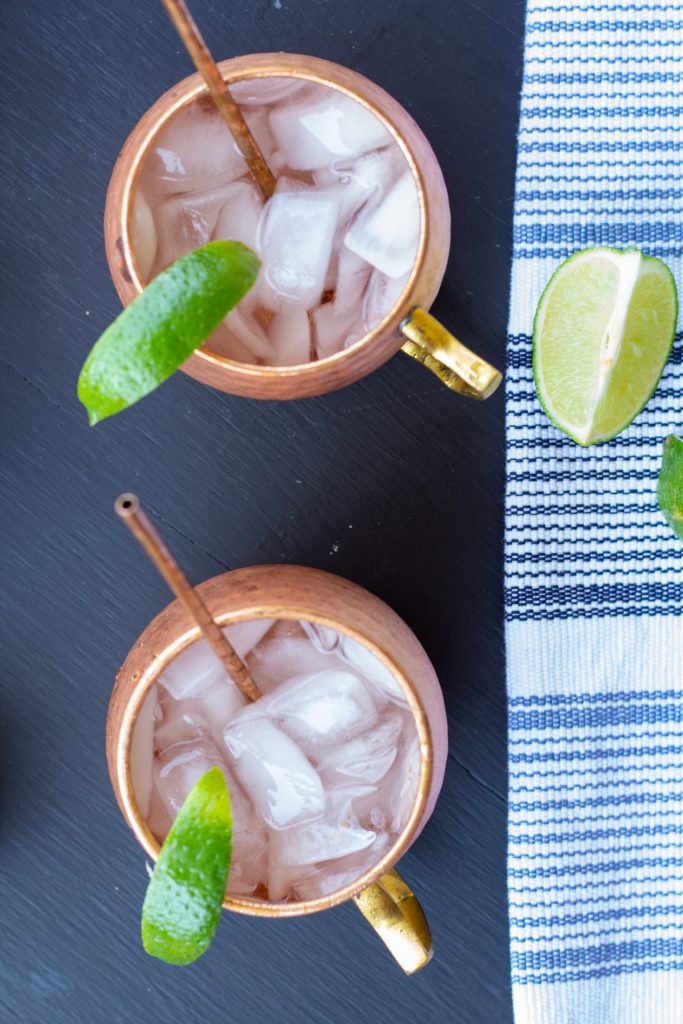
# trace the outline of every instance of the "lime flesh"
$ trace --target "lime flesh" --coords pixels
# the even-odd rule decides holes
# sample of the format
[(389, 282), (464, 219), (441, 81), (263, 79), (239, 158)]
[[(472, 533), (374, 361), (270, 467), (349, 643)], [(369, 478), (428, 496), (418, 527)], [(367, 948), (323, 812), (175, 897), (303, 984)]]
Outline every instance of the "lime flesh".
[(224, 776), (219, 767), (213, 767), (203, 776), (189, 793), (176, 818), (161, 849), (143, 904), (141, 930), (143, 945), (147, 953), (175, 965), (186, 965), (197, 959), (211, 943), (220, 918), (230, 864), (232, 845), (232, 819), (229, 795)]
[(78, 383), (78, 397), (87, 408), (90, 426), (129, 406), (156, 388), (173, 373), (212, 332), (255, 282), (261, 264), (254, 253), (240, 242), (214, 241), (187, 254), (157, 276), (103, 333), (92, 349), (82, 369)]
[(658, 501), (660, 509), (671, 527), (679, 538), (683, 541), (683, 439), (671, 435), (665, 439), (661, 470), (658, 479)]
[(537, 395), (551, 422), (584, 447), (609, 440), (623, 431), (644, 407), (657, 385), (673, 343), (677, 313), (677, 296), (674, 280), (667, 266), (657, 258), (644, 256), (640, 251), (593, 248), (574, 255), (557, 269), (541, 297), (534, 322), (533, 363)]

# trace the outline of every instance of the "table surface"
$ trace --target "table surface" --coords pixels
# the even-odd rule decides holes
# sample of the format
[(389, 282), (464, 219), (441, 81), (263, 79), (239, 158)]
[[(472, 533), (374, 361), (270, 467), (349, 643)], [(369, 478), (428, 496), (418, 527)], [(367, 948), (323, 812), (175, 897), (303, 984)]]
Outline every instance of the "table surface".
[[(91, 430), (74, 393), (78, 371), (94, 339), (120, 310), (104, 259), (101, 222), (108, 178), (120, 146), (140, 115), (164, 90), (192, 71), (159, 3), (35, 0), (5, 5), (3, 41), (3, 281), (2, 624), (4, 628), (0, 752), (2, 771), (0, 875), (4, 880), (0, 1000), (4, 1018), (34, 1024), (233, 1021), (290, 1024), (330, 1022), (508, 1024), (511, 1020), (505, 894), (506, 765), (502, 582), (504, 443), (502, 392), (483, 405), (454, 395), (416, 363), (400, 354), (368, 379), (333, 395), (290, 403), (260, 403), (212, 391), (179, 374), (133, 409)], [(284, 562), (308, 564), (353, 579), (386, 600), (414, 629), (434, 661), (444, 691), (450, 726), (450, 751), (445, 784), (434, 816), (401, 868), (422, 899), (432, 927), (436, 958), (422, 974), (406, 979), (351, 904), (309, 918), (276, 922), (225, 915), (211, 950), (192, 968), (172, 968), (145, 956), (139, 943), (139, 913), (147, 881), (144, 859), (114, 803), (103, 754), (106, 709), (116, 670), (143, 627), (170, 597), (112, 513), (112, 501), (122, 489), (138, 492), (194, 582), (241, 564)], [(522, 0), (397, 0), (371, 4), (358, 0), (263, 0), (249, 5), (194, 0), (193, 10), (217, 57), (281, 49), (334, 59), (376, 80), (406, 106), (430, 139), (443, 169), (453, 209), (453, 248), (435, 313), (486, 357), (502, 365), (508, 302), (516, 129), (524, 15)]]

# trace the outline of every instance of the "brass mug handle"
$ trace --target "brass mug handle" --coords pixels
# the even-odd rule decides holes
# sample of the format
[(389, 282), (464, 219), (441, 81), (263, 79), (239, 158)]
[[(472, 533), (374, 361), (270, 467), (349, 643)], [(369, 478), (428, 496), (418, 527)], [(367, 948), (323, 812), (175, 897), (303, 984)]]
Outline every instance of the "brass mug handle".
[(354, 897), (354, 901), (363, 915), (377, 933), (406, 974), (413, 974), (426, 965), (433, 955), (430, 930), (421, 906), (417, 898), (396, 870), (392, 869), (373, 884)]
[(464, 395), (481, 400), (490, 397), (502, 381), (502, 374), (467, 348), (451, 334), (433, 317), (420, 307), (414, 307), (399, 327), (407, 340), (401, 349), (437, 375), (447, 387)]

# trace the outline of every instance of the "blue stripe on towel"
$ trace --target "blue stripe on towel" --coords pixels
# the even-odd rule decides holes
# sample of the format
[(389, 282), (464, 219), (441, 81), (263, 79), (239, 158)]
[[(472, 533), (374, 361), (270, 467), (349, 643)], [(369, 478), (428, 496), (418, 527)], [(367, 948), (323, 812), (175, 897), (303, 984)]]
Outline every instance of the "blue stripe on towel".
[(656, 488), (663, 438), (672, 431), (683, 435), (683, 334), (679, 326), (672, 354), (655, 395), (633, 425), (611, 443), (584, 450), (549, 424), (535, 396), (531, 352), (534, 307), (551, 273), (569, 254), (591, 246), (638, 247), (669, 262), (681, 290), (683, 259), (683, 5), (680, 0), (560, 2), (529, 0), (520, 122), (513, 245), (514, 267), (507, 358), (505, 607), (509, 698), (509, 817), (508, 870), (513, 997), (517, 1024), (683, 1024), (683, 548), (657, 509)]

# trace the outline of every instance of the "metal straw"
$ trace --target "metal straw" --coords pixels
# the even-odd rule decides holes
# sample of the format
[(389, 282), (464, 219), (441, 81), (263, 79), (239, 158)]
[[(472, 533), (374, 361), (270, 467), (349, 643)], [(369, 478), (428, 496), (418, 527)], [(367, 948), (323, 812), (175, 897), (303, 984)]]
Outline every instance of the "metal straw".
[(177, 598), (193, 619), (216, 654), (230, 677), (250, 702), (261, 698), (261, 693), (242, 661), (226, 638), (199, 594), (192, 586), (141, 506), (138, 498), (133, 494), (126, 493), (119, 496), (114, 504), (116, 512), (145, 551)]
[(275, 186), (275, 179), (266, 162), (239, 108), (235, 103), (184, 0), (161, 0), (197, 70), (203, 79), (215, 104), (225, 121), (265, 200), (272, 196)]

